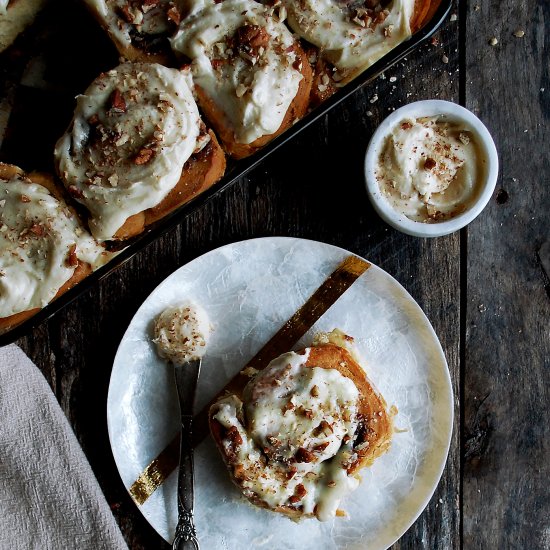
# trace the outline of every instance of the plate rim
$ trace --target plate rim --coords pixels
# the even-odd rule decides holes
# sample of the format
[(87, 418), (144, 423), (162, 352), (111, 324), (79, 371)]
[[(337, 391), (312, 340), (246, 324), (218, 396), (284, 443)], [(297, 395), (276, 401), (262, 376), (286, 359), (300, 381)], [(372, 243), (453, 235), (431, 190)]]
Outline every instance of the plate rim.
[(160, 281), (141, 303), (129, 322), (117, 348), (113, 361), (109, 382), (106, 406), (107, 427), (109, 443), (119, 478), (133, 503), (147, 522), (161, 538), (170, 544), (152, 523), (143, 511), (143, 505), (138, 505), (133, 498), (122, 477), (118, 462), (115, 455), (112, 428), (111, 410), (112, 404), (111, 391), (113, 376), (122, 344), (135, 318), (145, 303), (163, 285), (178, 272), (198, 260), (213, 254), (222, 252), (226, 249), (248, 243), (262, 241), (286, 242), (299, 241), (331, 248), (336, 251), (347, 254), (351, 254), (369, 263), (371, 267), (384, 273), (411, 301), (413, 306), (424, 320), (444, 366), (443, 375), (447, 392), (447, 399), (449, 419), (444, 440), (445, 446), (440, 463), (433, 469), (434, 475), (431, 483), (427, 484), (425, 496), (405, 528), (383, 548), (386, 550), (405, 535), (418, 519), (430, 502), (440, 482), (447, 463), (454, 429), (455, 413), (454, 414), (455, 403), (453, 385), (448, 363), (441, 343), (427, 315), (407, 289), (394, 277), (382, 268), (358, 254), (336, 245), (317, 240), (298, 237), (284, 236), (264, 236), (236, 241), (217, 247), (197, 256), (181, 265)]

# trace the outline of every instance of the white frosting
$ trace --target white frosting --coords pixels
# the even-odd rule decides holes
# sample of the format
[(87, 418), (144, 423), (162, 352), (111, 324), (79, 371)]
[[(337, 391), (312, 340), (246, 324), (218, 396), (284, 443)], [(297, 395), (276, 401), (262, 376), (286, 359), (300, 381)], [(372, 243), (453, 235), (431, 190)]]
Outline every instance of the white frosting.
[[(270, 135), (278, 130), (290, 105), (297, 94), (302, 75), (293, 65), (296, 61), (295, 40), (284, 24), (272, 15), (273, 10), (251, 0), (226, 0), (217, 4), (212, 1), (201, 0), (194, 8), (189, 16), (181, 22), (179, 31), (171, 41), (173, 49), (191, 59), (194, 81), (227, 117), (227, 124), (233, 129), (236, 142), (247, 144), (264, 135)], [(233, 40), (237, 31), (246, 25), (258, 27), (265, 30), (269, 36), (265, 45), (251, 52), (239, 47), (239, 40)]]
[(431, 222), (447, 219), (464, 211), (475, 199), (482, 168), (476, 140), (471, 131), (462, 124), (452, 122), (440, 117), (428, 117), (420, 119), (405, 119), (395, 126), (387, 137), (381, 153), (376, 173), (381, 189), (393, 207), (414, 221)]
[(65, 204), (53, 197), (45, 187), (16, 176), (10, 180), (0, 179), (0, 318), (47, 305), (55, 296), (59, 290), (73, 275), (78, 260), (88, 263), (93, 267), (99, 267), (106, 259), (105, 251), (82, 228), (74, 215)]
[[(143, 36), (145, 40), (165, 37), (172, 33), (174, 27), (169, 16), (169, 10), (175, 10), (179, 14), (179, 6), (182, 1), (172, 0), (160, 0), (148, 3), (146, 0), (130, 2), (126, 0), (84, 0), (102, 18), (112, 37), (123, 47), (134, 45), (139, 46), (139, 38), (136, 42), (136, 37)], [(177, 21), (178, 15), (173, 16)]]
[(0, 15), (5, 15), (7, 12), (8, 5), (10, 0), (0, 0)]
[(288, 10), (288, 23), (295, 32), (322, 50), (324, 56), (340, 70), (350, 76), (371, 65), (398, 44), (411, 35), (410, 21), (414, 8), (414, 0), (394, 0), (383, 9), (380, 5), (372, 10), (366, 9), (364, 0), (281, 0)]
[(207, 339), (211, 329), (206, 312), (198, 306), (193, 304), (186, 304), (167, 308), (156, 318), (154, 330), (155, 335), (154, 341), (160, 356), (175, 364), (183, 364), (196, 359), (202, 358), (206, 350)]
[[(159, 204), (180, 179), (183, 166), (196, 147), (200, 129), (200, 118), (196, 104), (181, 72), (156, 64), (126, 63), (98, 77), (78, 100), (74, 118), (69, 129), (57, 143), (55, 151), (59, 172), (65, 184), (75, 199), (84, 204), (91, 214), (89, 225), (94, 236), (99, 240), (111, 239), (129, 217)], [(114, 108), (113, 98), (116, 91), (122, 96), (123, 108)]]
[[(347, 474), (346, 466), (353, 457), (353, 439), (358, 426), (357, 411), (359, 392), (354, 383), (336, 370), (305, 366), (309, 353), (308, 347), (303, 354), (287, 353), (276, 359), (247, 385), (244, 392), (244, 404), (234, 395), (219, 401), (214, 417), (227, 429), (237, 429), (242, 442), (235, 446), (228, 437), (223, 443), (229, 454), (235, 452), (245, 477), (241, 484), (245, 496), (253, 496), (265, 502), (272, 508), (284, 505), (302, 507), (303, 514), (315, 514), (322, 522), (335, 516), (341, 498), (356, 488), (359, 483), (358, 479)], [(243, 411), (246, 418), (247, 429), (242, 425)], [(291, 470), (296, 472), (290, 477)]]

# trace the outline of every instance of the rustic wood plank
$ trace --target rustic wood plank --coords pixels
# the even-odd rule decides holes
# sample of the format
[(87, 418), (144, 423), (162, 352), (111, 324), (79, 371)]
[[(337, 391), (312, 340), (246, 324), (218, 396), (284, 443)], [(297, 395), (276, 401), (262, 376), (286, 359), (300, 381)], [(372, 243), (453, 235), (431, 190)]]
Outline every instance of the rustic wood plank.
[[(468, 229), (465, 378), (464, 403), (464, 546), (468, 548), (549, 548), (548, 513), (548, 480), (550, 476), (550, 431), (547, 417), (550, 356), (549, 307), (548, 250), (550, 234), (548, 171), (549, 166), (550, 70), (550, 3), (543, 1), (482, 0), (477, 11), (469, 4), (466, 67), (466, 105), (484, 120), (493, 134), (500, 154), (501, 172), (495, 195), (486, 210)], [(499, 41), (494, 47), (488, 43), (493, 36)], [(519, 30), (526, 32), (524, 37), (513, 36)]]
[[(426, 312), (440, 338), (448, 360), (455, 390), (459, 387), (460, 283), (460, 235), (431, 240), (421, 240), (400, 234), (381, 222), (368, 203), (363, 181), (362, 164), (365, 148), (376, 126), (394, 108), (417, 99), (444, 98), (459, 101), (459, 81), (458, 22), (447, 22), (437, 44), (423, 47), (406, 61), (389, 70), (386, 76), (335, 109), (329, 116), (277, 152), (260, 167), (219, 197), (215, 198), (51, 320), (19, 342), (45, 373), (78, 436), (128, 542), (132, 549), (169, 548), (147, 523), (127, 495), (118, 475), (109, 446), (106, 427), (106, 398), (112, 362), (119, 342), (131, 318), (141, 303), (159, 282), (178, 267), (201, 254), (218, 246), (243, 239), (269, 235), (287, 235), (325, 241), (348, 249), (367, 258), (385, 269), (403, 284)], [(417, 522), (394, 548), (450, 549), (460, 547), (460, 462), (458, 433), (459, 403), (457, 392), (455, 427), (448, 464), (435, 496)], [(396, 83), (390, 82), (390, 76), (398, 77)], [(378, 101), (370, 103), (376, 93)]]

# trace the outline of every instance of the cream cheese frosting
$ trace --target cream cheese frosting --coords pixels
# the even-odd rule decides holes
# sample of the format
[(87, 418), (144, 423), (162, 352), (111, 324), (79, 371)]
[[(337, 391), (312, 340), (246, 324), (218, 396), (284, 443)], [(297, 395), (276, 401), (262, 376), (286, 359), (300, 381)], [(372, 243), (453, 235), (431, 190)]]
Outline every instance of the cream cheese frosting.
[(98, 14), (105, 23), (111, 36), (123, 47), (134, 45), (139, 46), (140, 41), (147, 40), (151, 41), (158, 37), (165, 37), (171, 34), (179, 21), (179, 12), (181, 1), (159, 0), (85, 0), (88, 5)]
[(181, 71), (147, 63), (125, 63), (97, 78), (83, 94), (77, 98), (77, 105), (71, 126), (58, 142), (55, 151), (59, 174), (72, 196), (90, 211), (89, 225), (93, 235), (99, 240), (110, 240), (129, 217), (159, 204), (179, 181), (183, 167), (197, 146), (201, 123), (198, 109)]
[(78, 260), (90, 264), (94, 269), (106, 261), (105, 251), (81, 227), (75, 215), (43, 186), (29, 181), (19, 175), (8, 180), (0, 178), (0, 319), (25, 311), (46, 306), (55, 296), (61, 287), (73, 276)]
[(342, 77), (351, 77), (372, 64), (397, 45), (411, 35), (410, 21), (414, 11), (414, 0), (394, 0), (390, 2), (366, 2), (362, 0), (280, 0), (287, 9), (289, 26), (299, 35), (319, 48), (327, 60), (343, 73)]
[(437, 116), (414, 119), (405, 119), (395, 126), (386, 138), (382, 148), (376, 172), (376, 177), (383, 193), (392, 206), (414, 221), (433, 222), (448, 219), (464, 211), (475, 200), (479, 187), (477, 183), (482, 176), (483, 166), (476, 139), (471, 130), (462, 124)]
[(160, 356), (175, 364), (183, 364), (203, 357), (206, 351), (207, 340), (211, 331), (211, 327), (206, 312), (194, 303), (168, 307), (156, 318), (154, 329), (154, 341)]
[(293, 67), (297, 62), (294, 38), (281, 20), (273, 15), (273, 10), (251, 0), (227, 0), (217, 3), (212, 0), (202, 0), (194, 3), (190, 14), (181, 22), (179, 30), (171, 41), (174, 52), (187, 56), (192, 62), (191, 68), (195, 84), (200, 87), (225, 115), (238, 143), (249, 144), (264, 135), (273, 134), (279, 129), (288, 110), (298, 91), (300, 82), (303, 77), (298, 67)]
[[(217, 402), (214, 418), (227, 430), (233, 430), (232, 436), (222, 441), (228, 453), (237, 452), (237, 462), (242, 468), (241, 488), (246, 496), (258, 498), (271, 507), (301, 505), (304, 514), (313, 514), (323, 522), (335, 516), (341, 498), (356, 488), (360, 482), (356, 477), (348, 475), (346, 467), (353, 455), (353, 441), (358, 425), (358, 407), (359, 391), (353, 382), (336, 370), (305, 366), (311, 349), (307, 347), (302, 354), (291, 352), (282, 355), (273, 361), (244, 388), (243, 403), (234, 395)], [(234, 446), (235, 438), (240, 439), (241, 444)], [(245, 417), (247, 428), (242, 424)]]
[(6, 14), (7, 12), (8, 5), (10, 0), (0, 0), (0, 15)]

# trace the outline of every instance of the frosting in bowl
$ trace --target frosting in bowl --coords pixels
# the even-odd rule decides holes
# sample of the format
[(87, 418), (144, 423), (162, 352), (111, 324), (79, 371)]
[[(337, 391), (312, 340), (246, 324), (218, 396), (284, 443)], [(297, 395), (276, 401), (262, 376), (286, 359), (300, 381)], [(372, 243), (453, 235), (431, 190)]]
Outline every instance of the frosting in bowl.
[(475, 200), (479, 191), (478, 184), (483, 175), (483, 163), (475, 135), (469, 127), (461, 122), (456, 122), (442, 116), (405, 118), (393, 127), (384, 140), (376, 169), (376, 178), (383, 194), (392, 206), (411, 220), (430, 223), (447, 220), (465, 211)]

